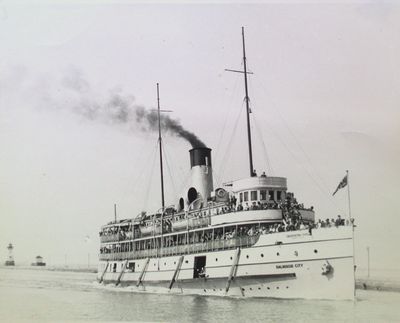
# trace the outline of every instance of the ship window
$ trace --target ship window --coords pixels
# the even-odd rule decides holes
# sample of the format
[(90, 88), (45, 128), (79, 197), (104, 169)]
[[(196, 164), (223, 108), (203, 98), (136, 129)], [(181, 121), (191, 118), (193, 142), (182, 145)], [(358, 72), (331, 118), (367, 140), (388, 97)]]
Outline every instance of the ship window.
[(128, 268), (131, 272), (135, 272), (135, 262), (132, 262), (128, 263)]
[(248, 192), (244, 192), (244, 200), (245, 202), (248, 201)]
[(282, 192), (281, 191), (277, 191), (277, 200), (280, 201), (281, 201), (282, 197)]
[(251, 191), (251, 201), (256, 201), (257, 199), (257, 191)]
[(314, 253), (318, 253), (318, 250), (316, 249), (315, 248)]
[(261, 254), (261, 257), (264, 257), (264, 254)]
[(260, 200), (267, 200), (267, 191), (265, 190), (260, 190)]
[(184, 209), (184, 199), (182, 198), (180, 198), (179, 203), (179, 211), (180, 211)]
[(243, 193), (240, 193), (239, 196), (239, 200), (241, 204), (243, 201)]
[(269, 192), (269, 200), (274, 200), (274, 192), (275, 191), (271, 190)]
[(188, 199), (189, 203), (191, 203), (197, 199), (198, 195), (197, 190), (195, 188), (191, 187), (188, 191)]
[(279, 252), (275, 255), (279, 256), (280, 255)]

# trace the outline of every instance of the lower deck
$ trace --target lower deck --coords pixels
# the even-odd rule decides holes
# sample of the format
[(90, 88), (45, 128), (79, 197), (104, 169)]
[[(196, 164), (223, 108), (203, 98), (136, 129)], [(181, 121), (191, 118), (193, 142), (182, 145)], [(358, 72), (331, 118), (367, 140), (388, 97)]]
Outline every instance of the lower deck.
[(105, 283), (121, 284), (139, 291), (169, 292), (239, 296), (301, 298), (352, 299), (354, 295), (354, 270), (352, 226), (313, 230), (311, 235), (307, 230), (292, 232), (285, 232), (260, 236), (256, 244), (251, 247), (184, 255), (136, 259), (128, 259), (117, 261), (101, 261), (98, 270), (98, 279)]

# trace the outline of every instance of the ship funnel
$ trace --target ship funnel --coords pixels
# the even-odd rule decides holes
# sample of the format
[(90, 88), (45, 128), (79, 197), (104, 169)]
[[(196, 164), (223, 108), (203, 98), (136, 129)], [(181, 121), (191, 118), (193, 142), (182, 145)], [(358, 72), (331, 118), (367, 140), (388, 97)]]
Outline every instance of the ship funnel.
[[(211, 148), (201, 147), (199, 148), (194, 148), (189, 151), (190, 155), (191, 175), (191, 183), (186, 196), (187, 205), (190, 206), (194, 201), (198, 200), (199, 204), (206, 201), (210, 197), (213, 190), (212, 165), (211, 160)], [(197, 208), (196, 205), (192, 205), (193, 208)]]
[(200, 148), (194, 148), (189, 151), (190, 155), (190, 160), (191, 168), (192, 168), (196, 166), (206, 166), (211, 167), (211, 149), (209, 148), (204, 147)]

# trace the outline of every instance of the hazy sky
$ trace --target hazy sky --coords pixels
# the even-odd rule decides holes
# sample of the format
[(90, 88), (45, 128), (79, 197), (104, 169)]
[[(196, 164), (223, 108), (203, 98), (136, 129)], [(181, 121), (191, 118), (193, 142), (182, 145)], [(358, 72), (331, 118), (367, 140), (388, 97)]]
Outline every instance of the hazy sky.
[[(371, 263), (374, 268), (399, 268), (400, 255), (395, 248), (399, 244), (400, 120), (400, 5), (380, 2), (328, 4), (170, 4), (112, 4), (74, 1), (70, 4), (55, 5), (45, 2), (34, 5), (3, 0), (0, 4), (0, 216), (0, 256), (2, 263), (6, 256), (6, 244), (14, 242), (16, 262), (31, 262), (38, 253), (53, 264), (74, 263), (86, 263), (89, 252), (92, 265), (97, 259), (99, 226), (113, 219), (113, 204), (118, 203), (118, 218), (133, 217), (143, 210), (154, 211), (160, 207), (159, 172), (156, 152), (157, 134), (144, 132), (134, 121), (120, 122), (114, 117), (121, 105), (140, 106), (151, 109), (156, 107), (156, 82), (160, 83), (161, 105), (188, 129), (195, 132), (213, 151), (215, 185), (248, 175), (242, 74), (224, 72), (224, 68), (241, 69), (241, 26), (245, 26), (248, 64), (252, 73), (249, 86), (252, 110), (255, 164), (257, 171), (288, 178), (289, 191), (293, 191), (300, 201), (315, 207), (318, 217), (325, 218), (347, 213), (347, 191), (341, 190), (332, 198), (332, 193), (348, 168), (350, 175), (352, 213), (357, 223), (356, 240), (357, 264), (363, 268), (366, 263), (366, 246), (371, 246)], [(167, 204), (174, 204), (189, 173), (188, 143), (173, 136), (165, 135)]]

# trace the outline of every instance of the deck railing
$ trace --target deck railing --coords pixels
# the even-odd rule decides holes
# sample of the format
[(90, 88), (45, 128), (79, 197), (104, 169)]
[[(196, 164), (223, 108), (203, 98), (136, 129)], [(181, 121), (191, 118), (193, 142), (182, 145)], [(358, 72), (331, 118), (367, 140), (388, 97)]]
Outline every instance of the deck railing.
[(106, 253), (100, 254), (99, 260), (119, 260), (128, 259), (132, 258), (133, 254), (133, 252), (131, 251), (129, 252), (124, 252), (110, 253)]
[(249, 236), (237, 237), (226, 240), (216, 240), (198, 243), (176, 246), (166, 247), (158, 249), (153, 249), (134, 251), (127, 252), (109, 253), (100, 254), (100, 260), (113, 260), (136, 259), (160, 257), (180, 255), (216, 251), (234, 249), (240, 247), (250, 247), (258, 241), (259, 235), (255, 236)]
[(100, 237), (100, 241), (103, 242), (108, 242), (119, 241), (119, 239), (120, 235), (118, 233), (116, 234), (107, 235), (103, 235)]
[(132, 233), (130, 232), (126, 232), (128, 233), (119, 233), (108, 235), (104, 235), (100, 236), (100, 241), (103, 243), (110, 242), (123, 241), (127, 240), (132, 239)]

